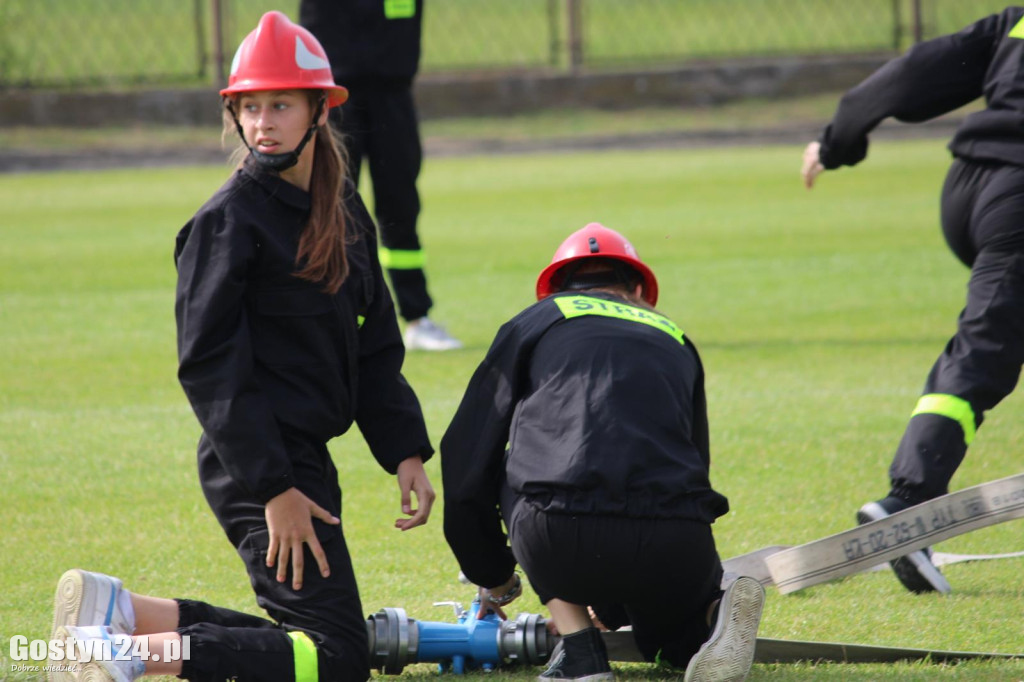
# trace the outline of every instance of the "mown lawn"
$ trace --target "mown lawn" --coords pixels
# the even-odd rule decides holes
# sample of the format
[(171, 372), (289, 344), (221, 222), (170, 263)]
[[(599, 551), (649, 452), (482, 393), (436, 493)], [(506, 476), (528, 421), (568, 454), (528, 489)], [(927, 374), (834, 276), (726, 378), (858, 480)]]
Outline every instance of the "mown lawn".
[[(968, 273), (946, 250), (937, 227), (938, 191), (949, 159), (940, 141), (878, 143), (862, 168), (828, 174), (811, 194), (798, 183), (800, 148), (784, 147), (429, 159), (424, 172), (422, 230), (437, 318), (467, 343), (461, 352), (409, 355), (405, 372), (419, 393), (435, 444), (439, 440), (468, 379), (500, 323), (531, 302), (534, 279), (565, 234), (596, 220), (626, 233), (660, 278), (662, 311), (677, 321), (701, 350), (707, 370), (715, 486), (730, 498), (732, 511), (714, 526), (720, 551), (725, 558), (764, 546), (805, 542), (851, 527), (856, 507), (885, 493), (888, 463), (930, 365), (953, 331)], [(194, 447), (199, 430), (175, 378), (172, 247), (175, 233), (226, 176), (223, 167), (0, 176), (0, 426), (0, 666), (10, 677), (9, 637), (47, 638), (55, 580), (74, 565), (119, 575), (130, 589), (163, 596), (190, 596), (258, 614), (243, 568), (205, 505), (195, 476)], [(784, 596), (769, 588), (762, 636), (939, 649), (1021, 653), (1022, 559), (947, 567), (953, 596), (911, 596), (887, 573), (866, 574)], [(390, 527), (398, 512), (397, 490), (354, 431), (332, 443), (345, 493), (344, 521), (362, 590), (364, 612), (400, 605), (415, 619), (450, 620), (450, 610), (431, 603), (471, 598), (442, 537), (440, 505), (428, 527), (401, 535)], [(753, 680), (1024, 680), (1023, 662), (980, 662), (953, 666), (928, 664), (755, 666)], [(1018, 394), (991, 412), (952, 486), (957, 489), (1020, 472), (1024, 401)], [(1019, 551), (1020, 523), (1009, 523), (948, 541), (938, 548), (955, 553)], [(619, 665), (621, 679), (665, 679), (666, 674), (644, 665)], [(531, 591), (510, 610), (545, 613)], [(492, 674), (490, 679), (527, 680), (532, 670)], [(427, 679), (432, 666), (411, 667), (404, 676)], [(437, 459), (427, 465), (440, 489)]]

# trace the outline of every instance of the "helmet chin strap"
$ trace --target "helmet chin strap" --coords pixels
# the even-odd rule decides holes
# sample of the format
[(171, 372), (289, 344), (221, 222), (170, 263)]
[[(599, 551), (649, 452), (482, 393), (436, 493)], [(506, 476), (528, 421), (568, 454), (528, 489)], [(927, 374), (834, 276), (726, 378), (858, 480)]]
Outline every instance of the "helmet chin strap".
[(317, 121), (322, 113), (326, 98), (322, 96), (318, 101), (311, 123), (305, 134), (295, 149), (289, 152), (277, 154), (270, 154), (258, 151), (251, 146), (246, 139), (244, 132), (230, 99), (227, 102), (226, 106), (231, 115), (240, 138), (247, 148), (255, 161), (266, 168), (280, 173), (293, 167), (297, 164), (300, 156), (304, 148), (318, 128)]

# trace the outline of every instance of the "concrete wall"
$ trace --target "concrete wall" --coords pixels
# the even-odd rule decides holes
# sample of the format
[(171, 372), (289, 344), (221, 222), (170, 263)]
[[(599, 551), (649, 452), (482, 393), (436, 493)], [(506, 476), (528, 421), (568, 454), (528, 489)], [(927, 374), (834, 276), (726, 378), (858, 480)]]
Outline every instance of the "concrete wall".
[[(651, 71), (584, 73), (578, 75), (537, 73), (457, 75), (428, 75), (417, 80), (416, 95), (421, 118), (515, 114), (554, 108), (580, 108), (625, 109), (639, 107), (705, 105), (752, 97), (775, 98), (845, 90), (862, 79), (893, 55), (878, 55), (857, 57), (789, 58), (719, 62)], [(170, 125), (219, 125), (219, 97), (212, 88), (125, 92), (9, 91), (0, 93), (0, 126), (94, 127), (146, 123)]]

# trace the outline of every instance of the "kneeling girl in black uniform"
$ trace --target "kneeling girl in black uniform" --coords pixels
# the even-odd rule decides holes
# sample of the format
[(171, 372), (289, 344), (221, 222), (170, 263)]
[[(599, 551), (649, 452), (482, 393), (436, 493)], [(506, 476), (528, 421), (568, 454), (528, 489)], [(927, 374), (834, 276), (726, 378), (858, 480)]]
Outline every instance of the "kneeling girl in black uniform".
[(653, 310), (659, 293), (655, 277), (623, 235), (593, 222), (567, 238), (537, 281), (538, 301), (503, 326), (470, 382), (462, 402), (441, 443), (445, 534), (466, 576), (480, 587), (481, 604), (498, 610), (521, 592), (514, 566), (519, 563), (562, 634), (562, 646), (540, 679), (562, 678), (595, 682), (613, 679), (602, 638), (587, 612), (590, 605), (606, 627), (630, 625), (645, 659), (687, 668), (687, 680), (741, 680), (751, 667), (764, 593), (758, 581), (741, 577), (722, 596), (722, 570), (710, 524), (728, 510), (727, 499), (712, 489), (703, 367), (694, 345), (671, 320)]
[(326, 124), (328, 109), (344, 102), (348, 92), (334, 83), (324, 51), (310, 33), (277, 12), (268, 12), (238, 49), (224, 96), (226, 126), (238, 132), (248, 151), (238, 170), (179, 233), (176, 246), (179, 379), (203, 429), (198, 448), (199, 478), (208, 503), (244, 562), (259, 603), (274, 622), (191, 600), (169, 600), (127, 593), (116, 578), (70, 570), (58, 589), (55, 628), (65, 636), (145, 639), (150, 651), (159, 652), (165, 639), (188, 642), (189, 660), (92, 662), (78, 676), (127, 682), (141, 674), (176, 674), (191, 680), (362, 682), (370, 676), (366, 624), (340, 520), (341, 492), (327, 442), (357, 424), (379, 464), (398, 478), (403, 515), (394, 525), (403, 531), (425, 523), (435, 496), (422, 464), (432, 453), (419, 403), (401, 374), (404, 352), (395, 312), (378, 262), (375, 227), (353, 185), (345, 179), (345, 162)]

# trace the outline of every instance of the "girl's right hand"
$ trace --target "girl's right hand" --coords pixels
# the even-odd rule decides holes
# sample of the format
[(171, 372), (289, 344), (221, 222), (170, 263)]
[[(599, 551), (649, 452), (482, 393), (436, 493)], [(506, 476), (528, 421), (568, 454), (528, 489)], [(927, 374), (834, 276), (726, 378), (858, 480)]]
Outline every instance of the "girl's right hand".
[(318, 505), (299, 490), (293, 487), (271, 499), (265, 506), (265, 516), (269, 532), (269, 544), (266, 562), (267, 568), (277, 566), (276, 580), (281, 583), (286, 581), (289, 559), (291, 559), (293, 589), (300, 590), (303, 582), (304, 560), (303, 543), (308, 544), (323, 577), (329, 577), (330, 571), (326, 556), (315, 533), (311, 519), (315, 517), (331, 525), (340, 525), (340, 520)]
[(816, 179), (825, 169), (820, 160), (820, 143), (815, 141), (808, 144), (804, 151), (802, 161), (801, 176), (807, 189), (812, 189)]

